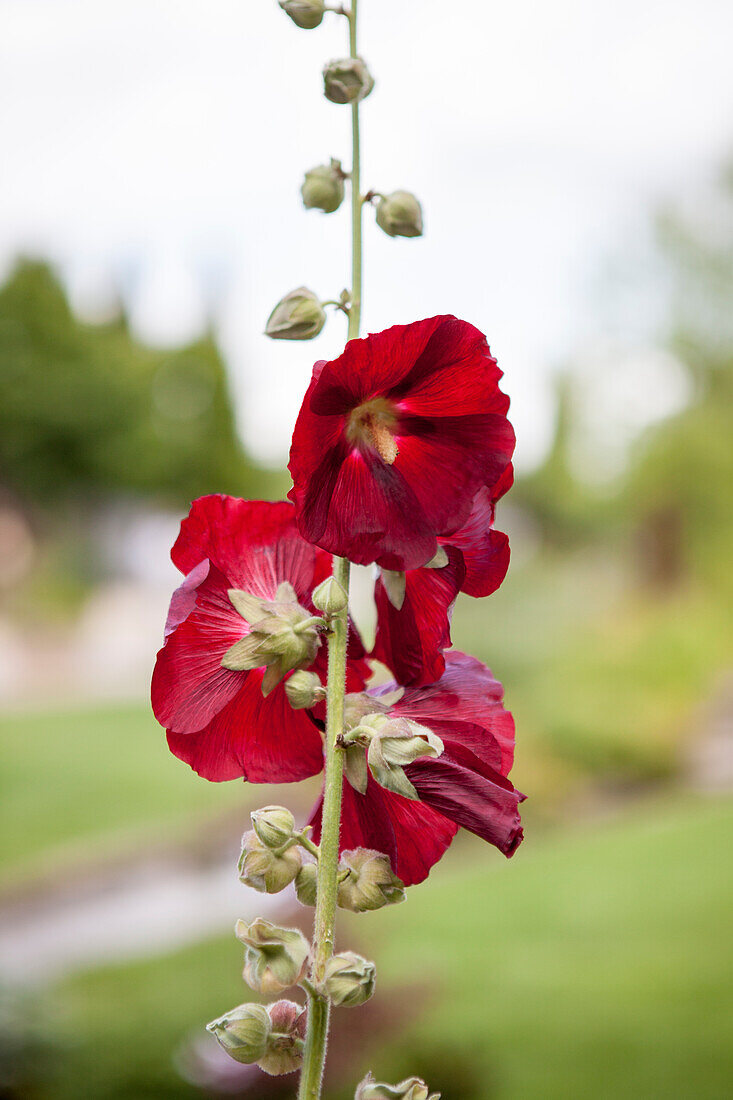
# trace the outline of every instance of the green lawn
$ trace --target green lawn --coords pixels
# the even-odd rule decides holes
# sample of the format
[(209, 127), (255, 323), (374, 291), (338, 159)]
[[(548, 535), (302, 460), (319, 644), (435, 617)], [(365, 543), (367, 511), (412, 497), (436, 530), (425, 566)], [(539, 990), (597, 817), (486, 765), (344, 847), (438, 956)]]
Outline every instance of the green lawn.
[[(352, 1035), (354, 1084), (370, 1066), (382, 1076), (420, 1072), (449, 1100), (614, 1100), (627, 1096), (647, 1100), (724, 1100), (733, 1078), (731, 1023), (733, 1010), (733, 872), (728, 855), (733, 845), (733, 801), (669, 797), (634, 805), (616, 821), (582, 825), (545, 836), (533, 835), (510, 863), (474, 842), (451, 854), (425, 885), (413, 890), (404, 905), (344, 922), (340, 939), (374, 954), (380, 978), (373, 1010), (386, 1020), (390, 1004), (399, 1003), (403, 1022), (380, 1052), (366, 1049), (367, 1036)], [(238, 976), (240, 949), (232, 937), (195, 946), (157, 961), (111, 968), (67, 980), (48, 994), (48, 1006), (63, 1044), (54, 1075), (39, 1085), (38, 1100), (70, 1100), (84, 1094), (99, 1100), (143, 1100), (194, 1095), (175, 1076), (170, 1057), (186, 1034), (248, 995)], [(352, 1087), (330, 1092), (331, 1100), (352, 1100)]]

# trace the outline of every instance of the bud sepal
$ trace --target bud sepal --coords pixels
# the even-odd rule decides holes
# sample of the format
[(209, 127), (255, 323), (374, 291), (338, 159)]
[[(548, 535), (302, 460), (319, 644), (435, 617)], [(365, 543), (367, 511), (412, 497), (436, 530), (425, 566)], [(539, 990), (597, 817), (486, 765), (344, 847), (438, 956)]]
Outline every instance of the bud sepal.
[(374, 81), (363, 59), (350, 57), (329, 62), (323, 70), (324, 86), (324, 93), (327, 99), (336, 104), (350, 104), (361, 101), (370, 94), (374, 86)]
[(399, 190), (387, 195), (380, 196), (376, 209), (376, 221), (379, 227), (391, 237), (401, 236), (409, 238), (420, 237), (423, 232), (423, 218), (421, 205), (415, 195), (406, 191)]
[(320, 299), (315, 293), (304, 286), (292, 291), (279, 301), (271, 313), (265, 328), (265, 334), (273, 339), (288, 340), (309, 340), (315, 338), (322, 330), (326, 321), (326, 314)]
[(405, 889), (401, 880), (393, 873), (389, 857), (377, 851), (363, 848), (342, 851), (339, 863), (339, 880), (337, 896), (337, 903), (340, 908), (356, 912), (374, 911), (387, 905), (399, 903), (405, 899)]
[(340, 161), (331, 158), (330, 163), (317, 166), (307, 171), (301, 189), (301, 194), (304, 206), (308, 209), (317, 209), (325, 213), (333, 213), (338, 209), (344, 199), (345, 191), (344, 183), (345, 177)]
[(238, 865), (240, 882), (260, 892), (272, 894), (282, 891), (295, 879), (302, 865), (302, 856), (295, 839), (276, 850), (263, 843), (254, 830), (246, 832), (242, 839), (242, 849)]
[(326, 8), (325, 0), (279, 0), (279, 5), (297, 26), (303, 29), (314, 29), (321, 24)]
[(355, 1100), (440, 1100), (441, 1093), (430, 1093), (428, 1087), (420, 1078), (412, 1077), (394, 1085), (374, 1081), (373, 1075), (369, 1072), (356, 1089)]
[(310, 947), (304, 935), (299, 930), (279, 928), (263, 918), (257, 918), (249, 923), (240, 919), (235, 926), (235, 935), (245, 946), (243, 977), (251, 989), (264, 994), (277, 993), (298, 983), (305, 973)]
[(206, 1028), (217, 1040), (226, 1053), (236, 1061), (243, 1064), (254, 1064), (264, 1056), (272, 1029), (269, 1015), (265, 1006), (258, 1004), (242, 1004), (219, 1018), (207, 1024)]
[(354, 1007), (363, 1004), (373, 995), (376, 979), (376, 969), (374, 964), (353, 952), (347, 951), (332, 955), (326, 965), (323, 981), (323, 987), (334, 1006)]

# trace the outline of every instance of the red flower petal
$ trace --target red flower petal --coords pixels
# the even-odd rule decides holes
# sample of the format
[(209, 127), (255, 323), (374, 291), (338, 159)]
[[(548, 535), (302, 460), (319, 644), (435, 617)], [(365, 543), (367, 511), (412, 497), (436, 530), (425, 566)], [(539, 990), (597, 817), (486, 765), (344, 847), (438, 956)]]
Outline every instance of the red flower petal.
[(512, 856), (522, 839), (518, 804), (523, 798), (506, 779), (495, 772), (492, 777), (486, 775), (488, 769), (469, 766), (467, 760), (473, 755), (463, 749), (462, 760), (454, 759), (447, 750), (436, 760), (422, 758), (407, 766), (405, 771), (423, 801), (462, 827), (494, 845), (507, 856)]
[[(457, 826), (427, 805), (407, 799), (383, 789), (369, 776), (366, 795), (361, 795), (344, 780), (340, 842), (339, 851), (360, 847), (373, 849), (389, 856), (394, 873), (408, 886), (421, 882), (426, 878), (432, 866), (441, 858), (457, 831)], [(309, 822), (314, 828), (314, 841), (320, 842), (322, 797), (316, 806)]]
[[(188, 618), (175, 628), (158, 654), (152, 680), (151, 693), (153, 709), (157, 720), (165, 727), (186, 734), (201, 730), (238, 692), (248, 674), (244, 672), (233, 672), (221, 666), (221, 660), (228, 648), (248, 633), (248, 626), (229, 601), (227, 579), (212, 565), (196, 590), (196, 606)], [(177, 612), (171, 611), (168, 617), (175, 619)], [(179, 608), (183, 597), (174, 600)], [(187, 600), (190, 595), (190, 590), (184, 594)]]
[(488, 596), (500, 586), (508, 569), (510, 554), (508, 537), (502, 532), (493, 530), (494, 502), (488, 488), (484, 486), (476, 493), (470, 515), (463, 526), (449, 536), (439, 539), (442, 545), (455, 547), (461, 551), (467, 572), (460, 590), (474, 597)]
[[(348, 343), (342, 356), (330, 363), (317, 364), (295, 428), (289, 463), (294, 485), (289, 495), (296, 505), (300, 529), (311, 542), (364, 565), (371, 561), (395, 570), (420, 567), (435, 554), (435, 535), (447, 535), (467, 520), (474, 495), (482, 484), (493, 486), (504, 476), (514, 448), (514, 434), (505, 416), (509, 401), (497, 387), (501, 374), (480, 331), (454, 317), (436, 317)], [(350, 413), (373, 399), (392, 408), (396, 421), (382, 430), (391, 432), (398, 452), (392, 457), (376, 444), (351, 435)]]
[(320, 558), (318, 572), (326, 575), (331, 566), (327, 557), (303, 540), (298, 531), (293, 506), (287, 502), (244, 501), (238, 498), (218, 494), (200, 498), (193, 502), (188, 516), (182, 521), (180, 533), (170, 555), (174, 563), (183, 573), (188, 573), (207, 557), (228, 580), (230, 587), (242, 588), (255, 595), (271, 600), (280, 581), (289, 580), (301, 600), (309, 596), (313, 586), (317, 553)]
[(375, 599), (377, 610), (377, 633), (371, 656), (381, 661), (391, 669), (398, 683), (412, 685), (427, 684), (439, 679), (446, 665), (442, 651), (451, 644), (450, 633), (450, 612), (465, 575), (465, 569), (460, 552), (449, 546), (446, 550), (450, 561), (441, 569), (423, 568), (406, 572), (405, 601), (398, 611), (390, 601), (381, 577), (375, 583)]
[[(501, 683), (494, 678), (490, 670), (478, 660), (459, 651), (450, 651), (445, 654), (446, 669), (439, 681), (426, 686), (406, 688), (403, 696), (391, 709), (394, 714), (412, 719), (433, 729), (442, 737), (446, 728), (443, 723), (469, 723), (483, 728), (499, 746), (501, 753), (501, 766), (497, 769), (506, 777), (513, 763), (515, 727), (513, 717), (502, 705), (504, 692)], [(378, 695), (391, 692), (396, 685), (388, 684), (372, 694)]]
[(223, 781), (241, 777), (252, 782), (286, 782), (302, 780), (321, 771), (323, 766), (322, 741), (320, 732), (306, 711), (291, 709), (282, 683), (263, 698), (261, 690), (262, 670), (255, 670), (247, 674), (236, 695), (211, 721), (205, 728), (196, 733), (184, 734), (168, 731), (168, 743), (171, 751), (204, 778), (213, 781)]

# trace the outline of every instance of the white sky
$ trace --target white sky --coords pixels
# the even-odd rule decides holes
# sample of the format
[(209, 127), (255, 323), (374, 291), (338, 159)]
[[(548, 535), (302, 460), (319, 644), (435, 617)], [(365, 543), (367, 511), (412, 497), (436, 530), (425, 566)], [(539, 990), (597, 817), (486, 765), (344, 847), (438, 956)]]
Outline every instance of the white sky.
[[(78, 304), (89, 311), (120, 286), (141, 336), (161, 342), (186, 340), (214, 315), (233, 371), (245, 439), (258, 457), (282, 461), (313, 360), (337, 355), (345, 337), (343, 318), (335, 314), (316, 342), (274, 344), (260, 334), (271, 308), (282, 294), (302, 283), (331, 298), (348, 282), (348, 210), (329, 217), (301, 209), (298, 190), (304, 170), (334, 155), (349, 160), (349, 111), (322, 99), (320, 70), (325, 60), (345, 53), (345, 21), (332, 15), (314, 32), (299, 31), (270, 0), (0, 0), (0, 265), (22, 250), (48, 256), (62, 266)], [(364, 324), (368, 331), (440, 312), (454, 312), (483, 328), (505, 372), (519, 436), (519, 464), (528, 465), (540, 455), (550, 426), (549, 371), (599, 334), (598, 276), (609, 260), (633, 272), (638, 241), (659, 198), (696, 188), (730, 149), (733, 85), (729, 76), (733, 13), (729, 0), (512, 0), (511, 4), (478, 0), (361, 0), (360, 47), (378, 83), (363, 109), (365, 187), (413, 189), (423, 201), (427, 234), (419, 241), (392, 240), (367, 223)], [(642, 330), (647, 299), (639, 296)]]

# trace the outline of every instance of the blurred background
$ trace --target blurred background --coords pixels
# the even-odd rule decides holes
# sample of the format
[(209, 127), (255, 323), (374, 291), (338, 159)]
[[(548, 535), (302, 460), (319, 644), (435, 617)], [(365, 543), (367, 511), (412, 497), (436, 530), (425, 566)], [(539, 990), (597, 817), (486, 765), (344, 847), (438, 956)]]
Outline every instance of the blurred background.
[[(392, 241), (366, 220), (365, 330), (452, 311), (484, 329), (504, 371), (518, 437), (516, 487), (500, 507), (498, 526), (510, 531), (514, 562), (502, 590), (481, 604), (459, 597), (453, 641), (484, 659), (504, 683), (519, 735), (514, 781), (525, 792), (526, 841), (511, 863), (466, 835), (402, 907), (342, 922), (342, 940), (376, 957), (378, 995), (357, 1013), (339, 1012), (328, 1072), (329, 1100), (347, 1100), (368, 1068), (387, 1081), (418, 1072), (447, 1100), (730, 1096), (733, 1073), (733, 624), (733, 153), (732, 8), (723, 0), (513, 3), (363, 0), (360, 39), (378, 85), (363, 110), (366, 187), (414, 189), (425, 206), (425, 238)], [(148, 681), (176, 574), (167, 554), (191, 498), (213, 490), (274, 499), (286, 493), (288, 439), (314, 360), (338, 354), (346, 334), (338, 314), (313, 344), (271, 344), (260, 334), (280, 296), (303, 283), (330, 299), (348, 282), (348, 213), (304, 213), (297, 194), (303, 171), (335, 155), (349, 161), (349, 113), (321, 98), (320, 67), (344, 51), (344, 28), (334, 15), (310, 35), (298, 31), (272, 0), (0, 0), (0, 1097), (138, 1100), (202, 1096), (291, 1097), (293, 1078), (269, 1079), (220, 1057), (201, 1024), (247, 998), (233, 919), (260, 914), (309, 923), (289, 892), (268, 900), (238, 885), (234, 863), (250, 807), (279, 800), (305, 813), (315, 790), (207, 784), (170, 755), (148, 708)], [(364, 577), (356, 593), (365, 636), (374, 628)]]

